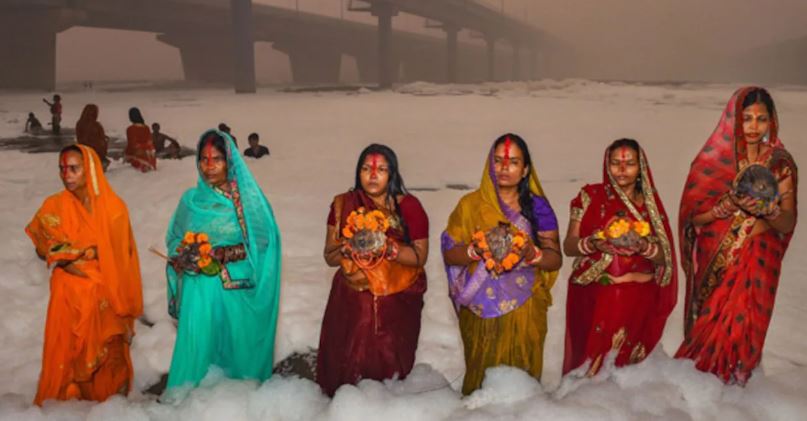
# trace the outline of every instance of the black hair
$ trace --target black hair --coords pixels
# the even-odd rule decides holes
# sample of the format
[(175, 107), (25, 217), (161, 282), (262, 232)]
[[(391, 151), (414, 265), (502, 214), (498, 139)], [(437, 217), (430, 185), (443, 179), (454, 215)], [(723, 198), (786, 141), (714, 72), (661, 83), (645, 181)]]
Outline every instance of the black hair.
[[(534, 213), (534, 207), (532, 193), (530, 189), (530, 176), (528, 172), (527, 176), (522, 177), (518, 184), (519, 204), (521, 208), (521, 215), (525, 217), (530, 223), (533, 229), (530, 235), (533, 241), (537, 244), (538, 240), (537, 235), (538, 222)], [(494, 144), (494, 150), (509, 139), (522, 151), (525, 168), (529, 168), (531, 171), (533, 165), (530, 153), (527, 145), (524, 139), (518, 135), (512, 133), (508, 133), (498, 137)]]
[(226, 142), (225, 138), (218, 133), (214, 131), (209, 131), (205, 136), (203, 140), (198, 144), (197, 151), (197, 162), (201, 161), (203, 148), (209, 143), (224, 156), (227, 157), (227, 151)]
[(137, 107), (133, 107), (129, 109), (129, 118), (130, 122), (134, 123), (145, 124), (144, 118), (143, 117), (140, 111)]
[(252, 132), (254, 133), (250, 133), (248, 137), (248, 140), (252, 140), (253, 138), (255, 139), (259, 139), (259, 137), (258, 133)]
[(59, 94), (55, 94), (54, 96), (53, 94), (53, 99), (54, 101), (59, 100), (61, 100), (61, 96)]
[(156, 122), (153, 122), (151, 126), (152, 126), (153, 129), (156, 125), (157, 128), (161, 128), (161, 127), (160, 123)]
[(774, 118), (776, 114), (775, 104), (771, 96), (767, 90), (763, 88), (752, 88), (746, 95), (743, 100), (742, 105), (742, 110), (754, 104), (760, 103), (765, 105), (770, 116)]
[(218, 126), (218, 130), (229, 134), (229, 133), (231, 129), (229, 126), (224, 123), (220, 123)]
[(355, 177), (354, 190), (363, 190), (360, 176), (362, 167), (367, 156), (373, 154), (380, 154), (385, 158), (388, 164), (388, 170), (389, 178), (387, 188), (387, 199), (393, 203), (395, 212), (399, 218), (404, 232), (404, 242), (409, 243), (410, 241), (407, 225), (401, 212), (399, 207), (397, 197), (408, 193), (401, 175), (400, 175), (397, 157), (394, 151), (386, 145), (374, 143), (368, 146), (361, 152), (356, 166)]
[(636, 181), (636, 190), (642, 193), (641, 162), (641, 155), (639, 142), (635, 140), (630, 138), (622, 138), (618, 139), (611, 143), (607, 150), (607, 158), (610, 162), (610, 157), (612, 152), (618, 148), (627, 147), (635, 151), (636, 153), (639, 164), (640, 173)]
[(68, 152), (76, 152), (83, 156), (83, 153), (79, 146), (74, 144), (72, 144), (64, 147), (60, 150), (59, 155), (60, 157), (64, 154)]

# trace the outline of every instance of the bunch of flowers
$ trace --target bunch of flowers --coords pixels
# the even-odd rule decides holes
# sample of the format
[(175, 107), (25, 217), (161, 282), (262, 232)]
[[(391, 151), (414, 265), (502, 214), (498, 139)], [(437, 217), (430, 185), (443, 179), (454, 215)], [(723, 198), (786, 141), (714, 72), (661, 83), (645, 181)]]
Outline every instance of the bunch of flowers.
[(195, 233), (190, 231), (185, 233), (182, 241), (176, 249), (178, 255), (174, 257), (180, 267), (193, 272), (200, 272), (207, 275), (214, 276), (221, 272), (221, 264), (212, 254), (213, 249), (209, 241), (208, 235), (204, 233)]
[(645, 221), (632, 221), (625, 218), (618, 218), (613, 221), (603, 230), (598, 231), (595, 235), (595, 238), (606, 241), (618, 247), (631, 247), (636, 246), (639, 240), (650, 235), (651, 231), (650, 224)]
[(350, 248), (352, 260), (365, 269), (377, 266), (387, 253), (387, 241), (386, 232), (390, 225), (389, 220), (385, 214), (379, 210), (368, 211), (362, 207), (350, 213), (342, 230), (342, 235), (347, 239), (347, 243)]
[(521, 259), (522, 251), (527, 243), (525, 234), (507, 223), (500, 223), (499, 225), (491, 229), (486, 232), (480, 231), (475, 232), (472, 237), (472, 244), (475, 249), (482, 251), (480, 258), (484, 261), (486, 269), (493, 274), (498, 275), (511, 270), (518, 264)]

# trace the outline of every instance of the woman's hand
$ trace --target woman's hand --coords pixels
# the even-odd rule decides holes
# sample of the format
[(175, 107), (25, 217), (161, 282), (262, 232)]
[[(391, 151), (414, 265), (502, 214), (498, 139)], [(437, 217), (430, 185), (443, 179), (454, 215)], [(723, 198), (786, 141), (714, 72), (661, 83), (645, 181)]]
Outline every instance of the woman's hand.
[(75, 261), (67, 262), (68, 261), (63, 261), (58, 264), (59, 268), (60, 267), (66, 272), (72, 275), (79, 277), (86, 278), (90, 277), (84, 272), (76, 266)]
[(753, 215), (757, 215), (757, 200), (749, 196), (741, 196), (731, 195), (731, 200), (735, 206), (735, 209), (738, 208), (749, 214)]
[(399, 257), (400, 248), (398, 242), (391, 238), (387, 238), (387, 245), (384, 258), (385, 257), (387, 260), (394, 261)]
[(729, 217), (735, 213), (739, 208), (737, 203), (739, 199), (732, 194), (725, 194), (715, 205), (711, 211), (716, 219), (724, 219)]
[(599, 239), (592, 239), (591, 241), (596, 249), (604, 253), (615, 255), (630, 256), (636, 254), (638, 250), (636, 250), (633, 248), (625, 247), (621, 247), (614, 245), (608, 241)]

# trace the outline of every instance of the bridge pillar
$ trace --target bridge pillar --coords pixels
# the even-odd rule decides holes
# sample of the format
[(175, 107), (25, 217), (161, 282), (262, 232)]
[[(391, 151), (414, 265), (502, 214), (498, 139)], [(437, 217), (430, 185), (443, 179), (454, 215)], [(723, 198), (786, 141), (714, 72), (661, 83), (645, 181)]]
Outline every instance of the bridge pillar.
[(252, 23), (252, 0), (231, 0), (231, 7), (234, 61), (233, 82), (236, 93), (256, 93), (256, 88), (255, 66), (254, 49), (254, 43)]
[(0, 89), (27, 89), (49, 91), (54, 91), (56, 82), (56, 39), (57, 33), (68, 28), (70, 24), (61, 10), (47, 9), (33, 9), (31, 10), (4, 10), (0, 17), (0, 56), (2, 60), (0, 67)]
[(379, 87), (383, 89), (391, 88), (395, 80), (395, 75), (393, 55), (392, 28), (392, 18), (397, 15), (397, 11), (394, 5), (385, 3), (374, 3), (372, 9), (372, 15), (378, 17), (378, 79)]
[(486, 37), (487, 53), (487, 75), (488, 81), (495, 81), (495, 63), (496, 65), (495, 56), (495, 50), (496, 38), (488, 36), (490, 37)]
[(161, 34), (157, 36), (157, 40), (179, 48), (181, 57), (185, 80), (189, 82), (196, 82), (222, 84), (233, 84), (234, 71), (232, 42), (228, 42), (230, 38), (224, 33), (212, 34), (208, 32), (196, 34), (185, 33), (181, 34)]
[(458, 62), (459, 58), (458, 49), (458, 35), (459, 29), (454, 26), (445, 26), (444, 29), (446, 33), (447, 46), (446, 55), (446, 81), (449, 83), (457, 83), (458, 79)]
[(292, 42), (275, 42), (272, 47), (289, 55), (293, 80), (294, 84), (334, 84), (339, 83), (342, 53), (322, 43), (302, 42), (298, 43)]
[(528, 68), (529, 76), (528, 76), (530, 80), (538, 80), (537, 67), (538, 69), (537, 62), (537, 49), (534, 45), (529, 48), (529, 57)]
[(521, 47), (520, 42), (516, 41), (512, 43), (513, 54), (512, 67), (512, 80), (516, 81), (521, 80), (521, 69), (522, 65), (521, 60)]

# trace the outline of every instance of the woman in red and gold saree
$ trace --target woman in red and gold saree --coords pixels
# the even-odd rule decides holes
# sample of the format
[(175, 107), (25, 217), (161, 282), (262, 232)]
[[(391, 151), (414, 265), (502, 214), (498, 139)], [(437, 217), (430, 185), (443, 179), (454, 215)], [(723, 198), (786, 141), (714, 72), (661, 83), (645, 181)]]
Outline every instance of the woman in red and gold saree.
[[(610, 353), (616, 367), (640, 362), (653, 350), (661, 338), (667, 318), (675, 306), (677, 297), (677, 277), (672, 233), (666, 213), (655, 186), (645, 153), (636, 141), (631, 139), (621, 139), (614, 142), (606, 149), (603, 166), (603, 183), (585, 185), (572, 203), (569, 230), (564, 245), (566, 255), (575, 257), (573, 271), (569, 279), (566, 313), (566, 336), (563, 375), (584, 366), (581, 375), (592, 376), (598, 373)], [(648, 224), (648, 236), (632, 249), (615, 247), (598, 237), (597, 233), (607, 230), (610, 223), (619, 219), (626, 219), (632, 222), (643, 221)]]
[(104, 129), (98, 120), (99, 114), (99, 107), (95, 104), (87, 104), (83, 110), (80, 118), (77, 122), (75, 126), (77, 143), (91, 147), (96, 153), (104, 166), (105, 168), (109, 163), (107, 156), (108, 144), (109, 140), (105, 133)]
[(129, 111), (129, 117), (132, 124), (127, 129), (127, 145), (124, 154), (125, 161), (130, 163), (134, 167), (142, 172), (149, 172), (157, 169), (156, 162), (156, 153), (151, 132), (149, 128), (145, 123), (141, 113), (138, 108), (133, 107)]
[[(783, 259), (795, 228), (797, 212), (796, 203), (797, 167), (777, 135), (778, 121), (771, 96), (763, 88), (747, 87), (735, 92), (725, 109), (715, 130), (693, 162), (684, 189), (679, 217), (682, 263), (687, 279), (685, 315), (685, 338), (675, 357), (693, 359), (698, 370), (713, 373), (726, 383), (744, 385), (759, 362), (771, 317)], [(760, 213), (753, 208), (753, 201), (737, 197), (733, 192), (733, 184), (739, 173), (752, 164), (759, 164), (768, 168), (778, 182), (778, 201)]]
[[(317, 362), (316, 380), (324, 392), (332, 396), (342, 384), (357, 384), (362, 379), (380, 380), (406, 377), (413, 367), (420, 329), (423, 298), (427, 285), (423, 269), (428, 255), (428, 218), (418, 199), (406, 191), (398, 169), (397, 158), (391, 149), (383, 145), (374, 144), (367, 147), (361, 154), (357, 165), (355, 185), (351, 191), (335, 197), (328, 219), (328, 227), (324, 253), (326, 261), (332, 267), (341, 266), (334, 276), (329, 298), (323, 318)], [(386, 233), (388, 245), (383, 263), (373, 269), (357, 268), (349, 256), (350, 250), (343, 237), (343, 228), (347, 226), (351, 213), (361, 208), (369, 211), (380, 210), (391, 223)]]
[(47, 198), (25, 230), (39, 254), (53, 270), (50, 282), (50, 299), (45, 330), (45, 341), (38, 390), (34, 403), (38, 405), (49, 399), (65, 400), (75, 398), (102, 401), (115, 394), (128, 394), (133, 377), (129, 348), (134, 332), (134, 321), (142, 312), (141, 278), (136, 245), (132, 234), (126, 205), (111, 189), (101, 169), (101, 163), (93, 149), (83, 145), (73, 145), (63, 149), (60, 155), (60, 173), (66, 190)]

